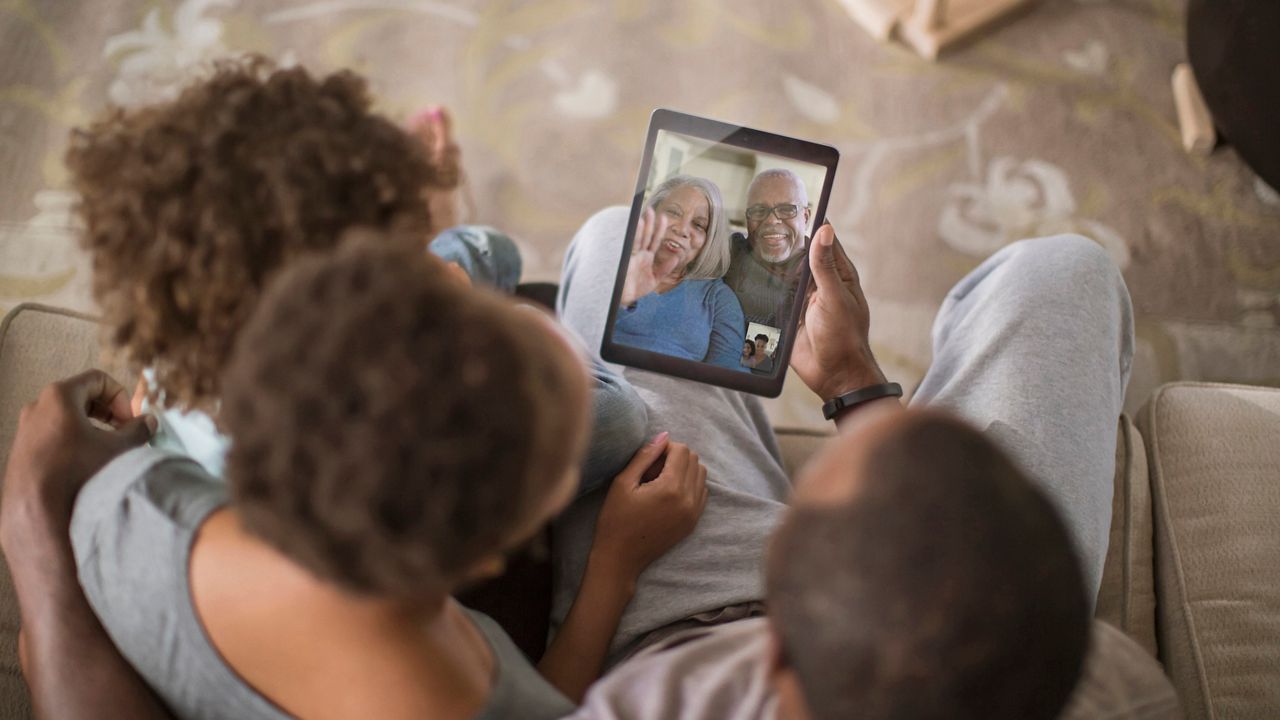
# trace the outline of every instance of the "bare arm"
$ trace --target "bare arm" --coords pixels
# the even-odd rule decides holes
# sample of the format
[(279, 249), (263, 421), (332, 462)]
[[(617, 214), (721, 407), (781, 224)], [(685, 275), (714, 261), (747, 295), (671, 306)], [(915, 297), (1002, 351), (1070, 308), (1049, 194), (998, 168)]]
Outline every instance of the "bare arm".
[[(3, 503), (0, 507), (0, 541), (13, 577), (23, 628), (19, 641), (20, 659), (37, 717), (76, 720), (107, 715), (145, 720), (171, 717), (165, 708), (114, 646), (79, 587), (69, 533), (74, 498), (84, 483), (113, 457), (146, 440), (150, 430), (143, 420), (132, 417), (126, 391), (100, 371), (91, 371), (45, 388), (35, 402), (23, 409), (4, 479)], [(90, 416), (111, 425), (115, 430), (102, 430), (89, 422)]]
[[(581, 702), (590, 684), (598, 678), (623, 611), (633, 596), (639, 574), (650, 564), (693, 531), (706, 503), (706, 469), (686, 444), (668, 443), (665, 433), (639, 450), (628, 466), (614, 480), (598, 519), (595, 537), (581, 587), (563, 625), (538, 666), (542, 675), (575, 703)], [(655, 478), (645, 483), (646, 473), (665, 453), (665, 463)]]
[(65, 558), (42, 566), (19, 569), (12, 565), (23, 627), (20, 643), (22, 668), (29, 688), (36, 717), (66, 720), (115, 716), (145, 720), (171, 717), (147, 685), (121, 655), (94, 614), (77, 582), (67, 538), (46, 538), (26, 543), (26, 551), (38, 550), (47, 554), (65, 554)]

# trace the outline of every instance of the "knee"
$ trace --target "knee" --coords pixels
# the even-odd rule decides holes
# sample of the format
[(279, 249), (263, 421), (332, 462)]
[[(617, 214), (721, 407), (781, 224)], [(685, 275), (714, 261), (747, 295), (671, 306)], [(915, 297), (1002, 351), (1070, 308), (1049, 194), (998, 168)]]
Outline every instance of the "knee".
[(1097, 298), (1112, 298), (1124, 289), (1124, 282), (1120, 271), (1107, 252), (1095, 241), (1078, 234), (1065, 234), (1019, 241), (1005, 248), (1001, 253), (1008, 253), (1006, 269), (1012, 277), (1023, 281), (1038, 294), (1052, 294), (1063, 292), (1078, 297), (1085, 295)]
[(594, 422), (587, 454), (584, 460), (580, 493), (588, 492), (602, 485), (623, 469), (640, 446), (646, 441), (647, 423), (647, 410), (642, 400), (632, 387), (620, 378), (599, 375), (593, 393), (593, 408)]
[(625, 464), (638, 447), (644, 444), (648, 421), (647, 410), (643, 401), (633, 388), (623, 380), (615, 377), (608, 380), (598, 379), (593, 395), (594, 426), (592, 436), (593, 453), (596, 449), (602, 450), (602, 456), (614, 458), (615, 463)]
[(625, 233), (625, 228), (630, 216), (629, 208), (625, 206), (610, 206), (596, 212), (586, 221), (575, 236), (575, 243), (584, 238), (592, 238), (604, 235), (621, 235)]
[(629, 208), (622, 206), (611, 206), (598, 211), (585, 222), (575, 234), (571, 241), (566, 254), (566, 270), (572, 265), (584, 263), (590, 265), (609, 260), (616, 262), (616, 256), (621, 250), (629, 216)]

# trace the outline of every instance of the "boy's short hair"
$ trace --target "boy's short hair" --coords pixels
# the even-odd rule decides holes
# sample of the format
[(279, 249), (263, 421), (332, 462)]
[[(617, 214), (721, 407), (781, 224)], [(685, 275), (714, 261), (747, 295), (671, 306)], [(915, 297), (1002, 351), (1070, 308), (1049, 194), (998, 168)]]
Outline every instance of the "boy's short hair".
[(336, 251), (300, 260), (279, 274), (242, 332), (226, 374), (221, 420), (232, 440), (225, 471), (244, 527), (317, 576), (353, 592), (410, 599), (438, 591), (481, 558), (514, 542), (513, 531), (579, 461), (586, 420), (586, 390), (572, 351), (528, 329), (543, 320), (503, 297), (460, 285), (439, 261), (411, 242), (399, 244), (377, 237), (357, 237)]
[(72, 134), (67, 160), (85, 228), (82, 243), (93, 259), (93, 291), (109, 330), (109, 341), (132, 365), (152, 368), (167, 405), (213, 409), (219, 394), (219, 377), (237, 333), (252, 310), (266, 281), (287, 261), (301, 253), (333, 247), (345, 229), (353, 226), (394, 227), (426, 233), (430, 221), (422, 189), (434, 176), (422, 147), (393, 123), (372, 111), (364, 80), (347, 71), (316, 79), (302, 68), (276, 69), (267, 59), (252, 57), (214, 65), (211, 76), (190, 85), (176, 100), (134, 110), (113, 109), (95, 123)]
[(815, 720), (855, 717), (873, 720), (893, 718), (1018, 720), (1055, 719), (1078, 681), (1088, 641), (1089, 608), (1082, 573), (1067, 531), (1051, 503), (990, 440), (957, 420), (924, 411), (907, 420), (869, 453), (865, 464), (858, 470), (859, 484), (852, 499), (832, 506), (799, 506), (790, 511), (770, 549), (768, 595), (773, 626), (780, 639), (785, 664), (794, 669)]

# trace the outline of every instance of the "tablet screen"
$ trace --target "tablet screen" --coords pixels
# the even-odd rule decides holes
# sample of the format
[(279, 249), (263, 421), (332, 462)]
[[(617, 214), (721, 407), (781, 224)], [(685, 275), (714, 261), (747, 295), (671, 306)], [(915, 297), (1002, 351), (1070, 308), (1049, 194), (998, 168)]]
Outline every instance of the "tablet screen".
[[(818, 202), (825, 197), (831, 166), (665, 129), (657, 129), (633, 210), (629, 251), (623, 256), (609, 336), (614, 345), (737, 373), (745, 377), (779, 378), (785, 370), (798, 302), (808, 284), (807, 247), (819, 219)], [(753, 389), (713, 371), (710, 382)], [(756, 382), (755, 391), (773, 395)]]

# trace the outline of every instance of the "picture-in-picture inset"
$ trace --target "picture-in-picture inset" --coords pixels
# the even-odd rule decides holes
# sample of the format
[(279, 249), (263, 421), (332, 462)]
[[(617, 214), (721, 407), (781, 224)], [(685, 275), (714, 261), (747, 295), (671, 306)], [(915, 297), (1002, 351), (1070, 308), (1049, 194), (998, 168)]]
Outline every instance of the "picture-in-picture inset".
[(747, 333), (743, 343), (740, 365), (758, 374), (771, 375), (774, 369), (775, 361), (775, 354), (778, 349), (781, 332), (779, 328), (772, 327), (752, 322), (748, 324)]

